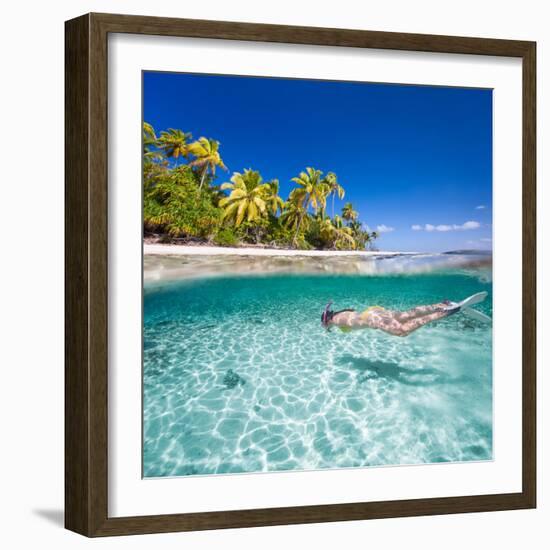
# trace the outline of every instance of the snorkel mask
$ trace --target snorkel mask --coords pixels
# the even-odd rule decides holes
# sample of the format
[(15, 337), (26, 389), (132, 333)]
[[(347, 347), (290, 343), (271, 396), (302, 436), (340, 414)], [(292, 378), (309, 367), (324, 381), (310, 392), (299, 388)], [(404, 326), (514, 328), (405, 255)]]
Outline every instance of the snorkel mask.
[(324, 328), (327, 329), (329, 328), (329, 323), (332, 319), (334, 313), (330, 308), (333, 302), (329, 301), (324, 310), (321, 316), (321, 323)]

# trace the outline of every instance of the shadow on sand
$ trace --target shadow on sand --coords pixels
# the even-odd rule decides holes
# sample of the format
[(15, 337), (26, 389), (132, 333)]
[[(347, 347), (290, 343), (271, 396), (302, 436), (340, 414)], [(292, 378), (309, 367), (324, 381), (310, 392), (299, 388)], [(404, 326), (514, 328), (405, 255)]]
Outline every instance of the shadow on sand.
[(372, 379), (385, 379), (411, 386), (428, 386), (452, 383), (464, 383), (468, 381), (469, 377), (463, 376), (455, 377), (451, 376), (440, 370), (433, 368), (422, 368), (417, 370), (403, 367), (396, 363), (392, 363), (376, 360), (371, 360), (350, 355), (345, 355), (338, 358), (337, 363), (343, 366), (353, 367), (358, 373), (358, 382), (362, 383)]

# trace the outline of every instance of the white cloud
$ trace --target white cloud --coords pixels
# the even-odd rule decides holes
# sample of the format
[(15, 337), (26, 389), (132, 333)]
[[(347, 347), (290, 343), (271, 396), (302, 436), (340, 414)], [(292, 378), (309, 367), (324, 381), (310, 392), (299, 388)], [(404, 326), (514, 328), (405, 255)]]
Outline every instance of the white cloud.
[(378, 233), (385, 233), (394, 231), (396, 229), (393, 227), (387, 226), (384, 224), (380, 224), (382, 225), (378, 225), (376, 229)]
[(492, 238), (481, 238), (480, 241), (483, 242), (492, 242)]
[(423, 229), (428, 232), (436, 231), (440, 232), (457, 231), (470, 230), (477, 229), (481, 227), (480, 223), (476, 221), (467, 221), (462, 224), (440, 224), (436, 226), (431, 224), (425, 224), (423, 228), (422, 225), (416, 224), (412, 225), (411, 229), (415, 231), (420, 231)]
[(479, 205), (474, 208), (477, 210), (481, 210), (486, 209), (486, 206), (484, 205)]
[(481, 225), (479, 222), (475, 221), (468, 221), (460, 226), (456, 226), (455, 224), (454, 228), (459, 230), (463, 230), (478, 229)]

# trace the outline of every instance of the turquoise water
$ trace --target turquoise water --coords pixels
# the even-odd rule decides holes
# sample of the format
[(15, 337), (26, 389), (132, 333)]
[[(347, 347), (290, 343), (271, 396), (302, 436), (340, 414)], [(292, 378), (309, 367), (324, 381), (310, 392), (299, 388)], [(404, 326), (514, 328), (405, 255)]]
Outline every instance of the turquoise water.
[(326, 332), (320, 325), (320, 314), (329, 298), (335, 301), (335, 309), (378, 305), (399, 310), (444, 299), (458, 300), (485, 289), (491, 295), (478, 309), (492, 316), (491, 284), (486, 270), (468, 269), (406, 275), (324, 275), (290, 274), (210, 277), (146, 284), (144, 291), (143, 438), (143, 476), (148, 477), (360, 467), (443, 462), (488, 460), (492, 458), (492, 327), (458, 314), (424, 327), (403, 339), (372, 330), (343, 333), (337, 330)]

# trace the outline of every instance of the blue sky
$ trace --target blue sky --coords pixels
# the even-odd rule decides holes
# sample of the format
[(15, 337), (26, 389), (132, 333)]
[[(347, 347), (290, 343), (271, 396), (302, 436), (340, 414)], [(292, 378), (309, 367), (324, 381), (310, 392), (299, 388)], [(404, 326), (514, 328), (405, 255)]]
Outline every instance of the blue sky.
[(172, 127), (192, 133), (194, 138), (205, 136), (221, 141), (220, 153), (230, 173), (219, 172), (218, 182), (227, 181), (233, 172), (249, 168), (259, 170), (265, 180), (279, 178), (283, 199), (294, 185), (290, 180), (307, 166), (336, 173), (346, 192), (345, 199), (335, 201), (338, 212), (344, 202), (350, 201), (368, 226), (381, 232), (378, 247), (385, 250), (443, 251), (464, 248), (491, 248), (492, 220), (492, 90), (249, 77), (145, 72), (143, 80), (143, 119), (152, 124), (157, 132)]

